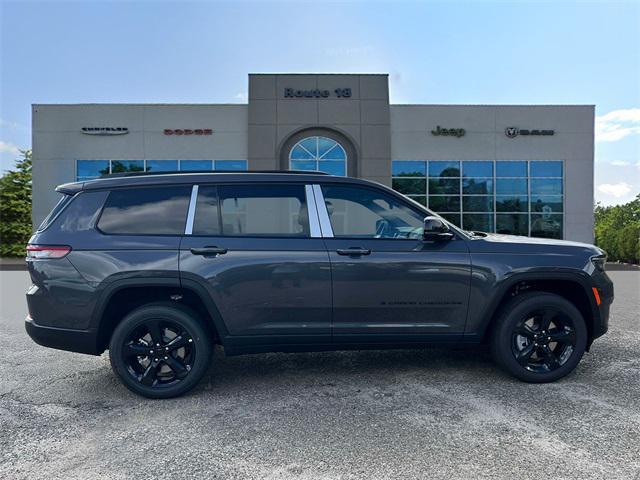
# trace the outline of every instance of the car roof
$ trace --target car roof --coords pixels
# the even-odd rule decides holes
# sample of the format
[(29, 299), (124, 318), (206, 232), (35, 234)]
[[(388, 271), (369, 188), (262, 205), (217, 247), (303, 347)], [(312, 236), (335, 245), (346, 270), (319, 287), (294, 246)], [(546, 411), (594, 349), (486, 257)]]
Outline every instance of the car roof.
[(174, 185), (217, 183), (279, 183), (284, 182), (307, 183), (344, 183), (375, 184), (375, 182), (349, 177), (332, 176), (321, 172), (277, 171), (246, 171), (242, 172), (182, 172), (124, 175), (109, 175), (96, 179), (59, 185), (55, 190), (62, 193), (73, 194), (85, 190), (98, 190), (125, 187), (149, 186), (158, 185)]

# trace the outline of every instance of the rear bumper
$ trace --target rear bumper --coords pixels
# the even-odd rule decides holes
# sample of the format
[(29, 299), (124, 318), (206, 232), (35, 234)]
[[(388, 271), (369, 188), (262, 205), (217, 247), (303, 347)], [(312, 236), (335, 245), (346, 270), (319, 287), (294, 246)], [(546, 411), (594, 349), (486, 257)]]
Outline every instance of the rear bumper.
[(25, 320), (25, 328), (29, 336), (38, 344), (46, 347), (75, 352), (95, 355), (99, 355), (96, 346), (96, 332), (92, 330), (76, 330), (37, 325), (29, 315)]

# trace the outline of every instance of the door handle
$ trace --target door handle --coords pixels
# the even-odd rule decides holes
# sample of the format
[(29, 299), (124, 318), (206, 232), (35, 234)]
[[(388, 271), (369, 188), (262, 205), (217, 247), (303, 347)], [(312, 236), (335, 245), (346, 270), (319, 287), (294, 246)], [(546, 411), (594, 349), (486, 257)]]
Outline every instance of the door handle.
[(368, 255), (371, 253), (371, 249), (361, 248), (350, 248), (346, 249), (337, 249), (336, 251), (339, 255), (350, 256), (355, 256)]
[(197, 255), (203, 255), (205, 256), (210, 255), (214, 256), (219, 255), (226, 254), (228, 250), (225, 248), (221, 248), (213, 246), (209, 247), (195, 248), (191, 248), (190, 250), (192, 254)]

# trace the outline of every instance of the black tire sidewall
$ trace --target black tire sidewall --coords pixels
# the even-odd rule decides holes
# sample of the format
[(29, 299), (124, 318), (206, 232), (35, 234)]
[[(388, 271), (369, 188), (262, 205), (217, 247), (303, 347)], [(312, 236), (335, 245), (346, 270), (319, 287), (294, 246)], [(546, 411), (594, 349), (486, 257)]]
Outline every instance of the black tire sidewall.
[[(491, 341), (491, 350), (495, 361), (505, 370), (521, 380), (534, 383), (541, 383), (554, 381), (567, 375), (577, 366), (583, 356), (587, 343), (588, 333), (584, 319), (579, 310), (570, 302), (564, 298), (554, 294), (542, 292), (531, 292), (514, 298), (505, 306), (496, 324)], [(564, 313), (573, 321), (576, 338), (576, 344), (573, 352), (565, 364), (552, 372), (542, 373), (529, 371), (519, 364), (513, 355), (511, 345), (513, 328), (532, 310), (546, 306), (560, 309)]]
[[(196, 314), (190, 309), (181, 305), (160, 303), (140, 307), (126, 315), (115, 329), (110, 341), (109, 350), (110, 360), (112, 368), (127, 388), (137, 394), (150, 398), (169, 398), (179, 396), (187, 392), (196, 386), (209, 367), (212, 349), (211, 340), (206, 330), (196, 318)], [(193, 340), (196, 354), (193, 366), (185, 379), (170, 387), (160, 388), (147, 387), (139, 383), (128, 373), (126, 365), (122, 357), (122, 347), (130, 332), (150, 318), (164, 319), (178, 324), (185, 329)]]

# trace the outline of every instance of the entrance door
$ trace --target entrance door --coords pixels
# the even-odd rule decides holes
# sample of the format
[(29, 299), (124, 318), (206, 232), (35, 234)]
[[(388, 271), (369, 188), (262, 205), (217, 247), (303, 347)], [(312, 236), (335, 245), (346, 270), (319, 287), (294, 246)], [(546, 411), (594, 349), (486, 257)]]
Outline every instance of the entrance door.
[(333, 293), (333, 338), (335, 342), (407, 340), (412, 341), (427, 341), (431, 335), (451, 334), (453, 340), (462, 336), (465, 326), (470, 285), (470, 257), (465, 241), (457, 237), (449, 241), (435, 243), (422, 241), (423, 222), (426, 214), (396, 195), (374, 187), (327, 183), (320, 188), (316, 187), (318, 206), (326, 205), (326, 213), (319, 207), (319, 214), (328, 216), (324, 224), (330, 223), (333, 237), (325, 239), (331, 262)]
[[(203, 285), (219, 311), (227, 332), (227, 345), (239, 346), (248, 344), (330, 342), (331, 302), (330, 264), (323, 241), (320, 237), (317, 216), (310, 217), (316, 221), (310, 224), (307, 194), (312, 189), (302, 184), (256, 184), (202, 185), (198, 187), (191, 233), (188, 226), (180, 248), (180, 266), (182, 283), (191, 281)], [(311, 208), (315, 215), (315, 202)]]

